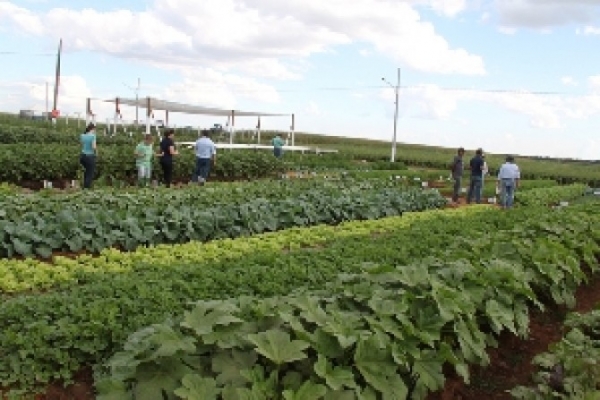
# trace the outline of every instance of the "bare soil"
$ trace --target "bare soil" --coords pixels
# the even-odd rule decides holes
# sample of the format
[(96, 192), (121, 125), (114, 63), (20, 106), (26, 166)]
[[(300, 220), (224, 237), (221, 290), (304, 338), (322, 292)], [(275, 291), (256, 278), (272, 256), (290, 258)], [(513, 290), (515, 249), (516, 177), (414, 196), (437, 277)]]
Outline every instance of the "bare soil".
[[(470, 385), (465, 384), (462, 379), (454, 373), (448, 373), (445, 388), (441, 391), (430, 395), (426, 400), (508, 400), (512, 398), (508, 392), (516, 386), (533, 384), (532, 375), (536, 370), (532, 362), (533, 358), (537, 355), (546, 352), (551, 344), (558, 342), (563, 336), (563, 325), (567, 310), (563, 307), (554, 307), (545, 312), (533, 311), (530, 317), (530, 334), (528, 339), (521, 339), (509, 333), (505, 333), (500, 336), (498, 348), (488, 350), (491, 362), (487, 367), (472, 366), (471, 371), (471, 380)], [(600, 304), (600, 275), (591, 280), (589, 284), (579, 288), (576, 295), (577, 302), (574, 311), (581, 312), (589, 312)]]

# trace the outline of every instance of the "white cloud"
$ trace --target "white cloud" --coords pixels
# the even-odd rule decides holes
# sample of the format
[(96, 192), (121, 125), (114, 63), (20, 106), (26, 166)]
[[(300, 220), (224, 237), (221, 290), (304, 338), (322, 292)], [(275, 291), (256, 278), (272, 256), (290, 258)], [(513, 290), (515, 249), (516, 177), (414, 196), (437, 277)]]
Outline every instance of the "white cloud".
[(584, 24), (594, 20), (599, 15), (600, 7), (600, 1), (596, 0), (495, 0), (494, 4), (498, 14), (500, 24), (505, 27), (522, 27), (540, 29), (566, 25), (569, 24)]
[(516, 28), (501, 26), (498, 29), (500, 33), (502, 33), (508, 35), (514, 35), (517, 31), (517, 29)]
[[(446, 91), (435, 85), (428, 84), (417, 87), (402, 89), (400, 93), (399, 110), (400, 115), (404, 117), (444, 120), (450, 118), (458, 106), (458, 102), (462, 96), (459, 92)], [(386, 89), (381, 92), (383, 98), (393, 104), (395, 95), (393, 89)]]
[(407, 2), (414, 5), (421, 6), (429, 7), (435, 11), (441, 14), (449, 17), (453, 17), (464, 11), (467, 7), (467, 0), (404, 0)]
[(308, 105), (305, 110), (305, 115), (310, 116), (322, 116), (323, 112), (320, 106), (314, 101), (310, 101)]
[(234, 109), (240, 99), (248, 98), (266, 103), (276, 103), (280, 100), (278, 92), (271, 86), (260, 83), (253, 79), (231, 74), (226, 74), (210, 68), (198, 68), (186, 73), (182, 82), (170, 85), (156, 95), (169, 100), (193, 104), (201, 104), (219, 108)]
[[(462, 103), (468, 102), (487, 103), (528, 119), (531, 127), (536, 129), (555, 130), (564, 127), (565, 120), (581, 120), (600, 115), (600, 76), (589, 77), (589, 82), (594, 91), (582, 96), (540, 95), (525, 91), (519, 92), (491, 92), (471, 90), (446, 90), (436, 85), (427, 84), (403, 89), (400, 96), (400, 115), (404, 118), (413, 118), (450, 121), (465, 124), (465, 121), (458, 120), (454, 115)], [(383, 89), (380, 94), (380, 98), (389, 103), (392, 110), (394, 100), (394, 91), (390, 89)]]
[(576, 33), (581, 35), (581, 34), (589, 36), (590, 35), (600, 35), (600, 28), (592, 26), (585, 26), (582, 31), (579, 27), (576, 31)]
[(55, 7), (42, 16), (6, 1), (0, 4), (0, 20), (2, 24), (10, 23), (20, 31), (30, 34), (64, 38), (66, 51), (89, 50), (107, 53), (120, 57), (188, 68), (198, 66), (242, 70), (257, 76), (285, 79), (297, 78), (297, 72), (291, 71), (290, 65), (313, 54), (332, 50), (335, 46), (357, 42), (370, 44), (379, 52), (417, 70), (436, 73), (485, 74), (483, 59), (460, 48), (452, 48), (448, 42), (436, 32), (432, 24), (423, 21), (412, 3), (426, 4), (448, 15), (453, 15), (465, 8), (465, 0), (437, 0), (400, 2), (391, 0), (356, 0), (349, 4), (342, 0), (290, 0), (283, 2), (279, 0), (205, 0), (201, 2), (193, 0), (156, 0), (148, 10), (140, 12), (121, 10), (101, 12), (92, 9), (76, 10)]
[(590, 76), (588, 79), (589, 84), (594, 92), (596, 92), (600, 90), (600, 75), (593, 75), (595, 76)]
[(566, 86), (577, 86), (578, 84), (578, 82), (571, 76), (563, 76), (561, 79), (562, 84)]

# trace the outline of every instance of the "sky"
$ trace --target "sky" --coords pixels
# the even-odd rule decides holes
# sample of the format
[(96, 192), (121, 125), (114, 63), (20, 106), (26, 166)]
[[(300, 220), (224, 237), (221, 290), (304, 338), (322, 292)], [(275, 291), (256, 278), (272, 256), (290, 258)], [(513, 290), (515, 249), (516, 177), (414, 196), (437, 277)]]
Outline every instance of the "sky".
[[(0, 111), (46, 110), (46, 82), (50, 89), (51, 108), (58, 40), (63, 40), (58, 108), (63, 115), (85, 114), (86, 97), (93, 98), (92, 109), (100, 122), (114, 117), (114, 105), (101, 100), (135, 96), (139, 77), (139, 97), (152, 97), (196, 105), (248, 111), (294, 114), (296, 131), (391, 141), (393, 135), (397, 70), (401, 71), (397, 136), (399, 142), (482, 149), (491, 152), (591, 159), (600, 159), (600, 0), (137, 0), (119, 1), (109, 0), (0, 0)], [(227, 121), (224, 117), (193, 116), (173, 113), (168, 117), (173, 124), (207, 127)], [(287, 117), (262, 118), (261, 128), (290, 130), (291, 120)], [(236, 118), (237, 129), (255, 128), (256, 117)], [(135, 119), (135, 108), (122, 106), (121, 110), (124, 121)], [(154, 119), (164, 119), (163, 111), (155, 111)]]

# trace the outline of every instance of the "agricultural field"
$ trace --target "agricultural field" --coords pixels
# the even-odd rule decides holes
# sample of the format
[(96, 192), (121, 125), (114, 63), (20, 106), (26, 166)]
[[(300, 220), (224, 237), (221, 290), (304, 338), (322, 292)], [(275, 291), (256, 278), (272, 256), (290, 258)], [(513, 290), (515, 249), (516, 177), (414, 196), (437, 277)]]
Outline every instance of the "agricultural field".
[[(136, 136), (101, 137), (101, 166), (95, 188), (89, 192), (67, 187), (67, 181), (79, 179), (76, 129), (60, 120), (57, 129), (0, 116), (0, 158), (16, 166), (0, 175), (0, 399), (196, 400), (312, 400), (497, 399), (594, 398), (599, 385), (593, 359), (598, 351), (599, 316), (591, 310), (600, 306), (600, 202), (589, 187), (599, 176), (584, 162), (524, 159), (519, 164), (528, 171), (518, 192), (516, 208), (502, 211), (492, 203), (454, 208), (447, 205), (451, 187), (446, 166), (454, 151), (430, 148), (431, 165), (418, 160), (428, 149), (403, 144), (401, 163), (387, 161), (387, 144), (364, 146), (365, 141), (299, 134), (299, 143), (340, 149), (334, 155), (286, 155), (278, 161), (268, 152), (228, 152), (220, 155), (215, 180), (204, 186), (186, 185), (194, 159), (191, 153), (178, 160), (179, 188), (139, 188), (129, 184), (135, 171), (130, 155)], [(491, 177), (484, 188), (484, 198), (497, 198)], [(42, 180), (52, 180), (55, 188), (38, 190)], [(563, 372), (557, 384), (551, 379), (557, 368)], [(181, 132), (181, 137), (193, 138), (194, 132)]]

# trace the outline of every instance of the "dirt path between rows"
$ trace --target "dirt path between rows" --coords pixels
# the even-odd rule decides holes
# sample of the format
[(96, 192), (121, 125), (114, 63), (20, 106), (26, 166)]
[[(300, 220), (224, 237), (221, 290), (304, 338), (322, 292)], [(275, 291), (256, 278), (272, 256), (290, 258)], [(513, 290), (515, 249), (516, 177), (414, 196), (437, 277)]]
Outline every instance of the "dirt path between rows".
[[(544, 313), (537, 311), (532, 312), (530, 318), (530, 334), (528, 339), (521, 339), (507, 332), (500, 336), (498, 348), (488, 350), (491, 362), (487, 367), (471, 367), (471, 384), (467, 385), (454, 373), (447, 374), (447, 380), (444, 390), (430, 395), (426, 400), (508, 400), (513, 398), (507, 391), (512, 389), (516, 386), (532, 384), (532, 375), (535, 371), (532, 361), (535, 356), (548, 350), (549, 345), (560, 341), (563, 336), (563, 322), (568, 311), (563, 307), (548, 308)], [(576, 294), (577, 303), (574, 311), (585, 313), (590, 311), (600, 305), (600, 276), (596, 276), (588, 285), (580, 287)]]

